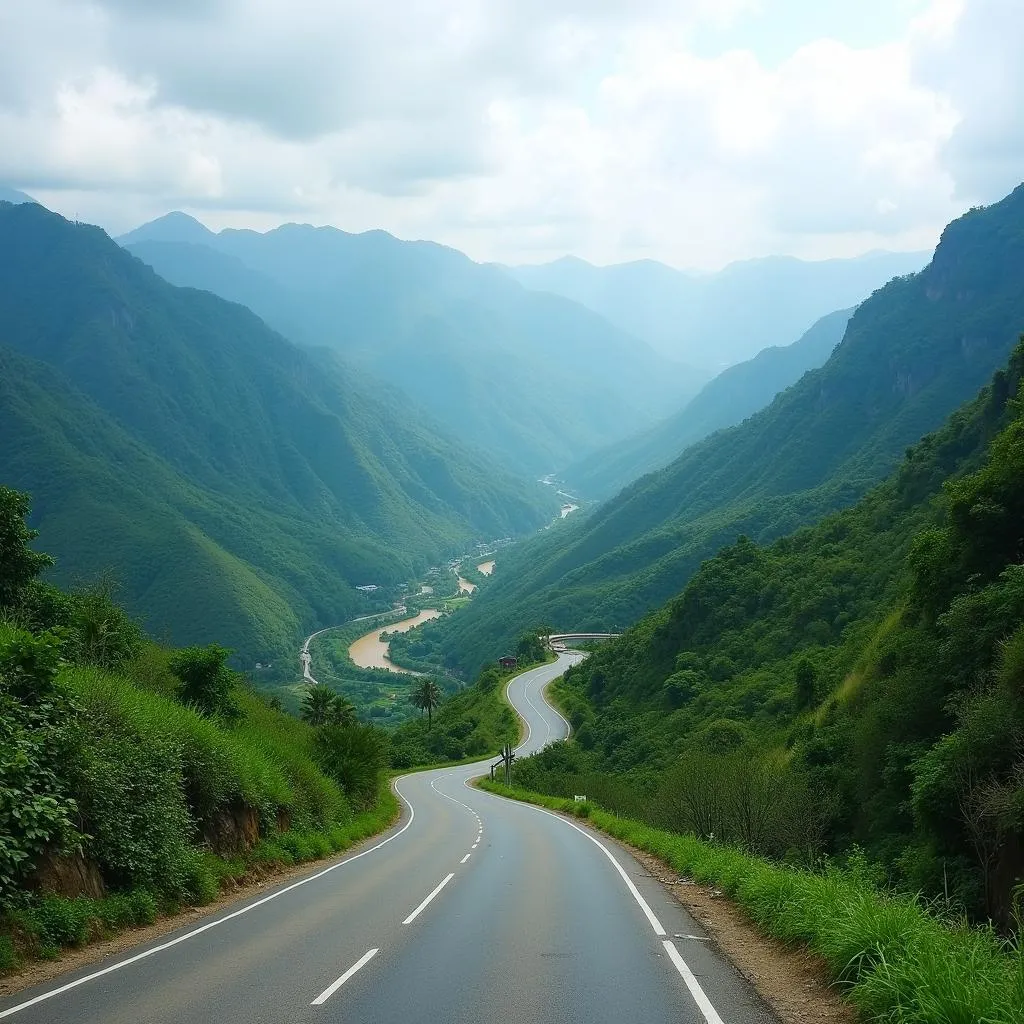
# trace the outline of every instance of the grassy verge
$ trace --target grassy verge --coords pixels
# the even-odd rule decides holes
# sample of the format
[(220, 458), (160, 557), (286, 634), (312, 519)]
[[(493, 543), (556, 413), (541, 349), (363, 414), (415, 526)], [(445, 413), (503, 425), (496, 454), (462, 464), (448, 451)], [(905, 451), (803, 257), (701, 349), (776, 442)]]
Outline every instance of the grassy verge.
[(831, 868), (820, 873), (786, 867), (690, 836), (667, 832), (610, 814), (588, 802), (577, 803), (483, 780), (477, 784), (488, 791), (587, 819), (603, 832), (663, 859), (679, 873), (723, 889), (766, 935), (808, 947), (820, 955), (865, 1020), (907, 1024), (1019, 1024), (1024, 1017), (1024, 953), (991, 933), (937, 917), (920, 900), (880, 890), (859, 870)]
[(33, 959), (57, 959), (63, 950), (110, 938), (126, 929), (152, 924), (161, 917), (176, 914), (184, 907), (203, 907), (235, 887), (266, 878), (288, 867), (336, 855), (391, 826), (400, 814), (399, 800), (387, 784), (382, 787), (375, 805), (343, 824), (322, 829), (291, 830), (266, 837), (247, 853), (227, 859), (208, 852), (201, 853), (201, 869), (197, 874), (196, 884), (183, 903), (142, 887), (100, 898), (47, 895), (28, 898), (22, 907), (9, 912), (0, 926), (0, 973), (6, 973)]

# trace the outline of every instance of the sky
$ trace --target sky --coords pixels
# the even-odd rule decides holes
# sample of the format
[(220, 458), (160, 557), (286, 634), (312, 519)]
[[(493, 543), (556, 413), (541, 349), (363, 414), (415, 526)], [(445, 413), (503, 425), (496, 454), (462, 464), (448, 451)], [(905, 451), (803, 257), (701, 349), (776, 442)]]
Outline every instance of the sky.
[(781, 253), (812, 259), (851, 256), (874, 249), (929, 250), (946, 222), (972, 206), (996, 201), (1024, 179), (1024, 2), (1018, 0), (103, 0), (1, 0), (0, 16), (0, 182), (23, 189), (63, 215), (100, 224), (114, 235), (175, 208), (213, 227), (270, 228), (290, 220), (433, 239), (486, 261), (541, 262), (571, 253), (601, 264), (651, 258), (682, 268), (714, 269), (734, 260)]

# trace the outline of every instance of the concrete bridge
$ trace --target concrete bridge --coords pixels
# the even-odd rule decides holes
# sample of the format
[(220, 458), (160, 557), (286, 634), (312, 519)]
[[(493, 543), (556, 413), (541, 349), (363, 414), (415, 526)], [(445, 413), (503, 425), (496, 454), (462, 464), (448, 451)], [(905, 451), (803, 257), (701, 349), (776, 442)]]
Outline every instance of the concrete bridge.
[(616, 638), (622, 634), (616, 633), (569, 633), (565, 634), (555, 634), (549, 635), (546, 639), (548, 645), (554, 649), (565, 649), (566, 644), (576, 642), (592, 640), (603, 640)]

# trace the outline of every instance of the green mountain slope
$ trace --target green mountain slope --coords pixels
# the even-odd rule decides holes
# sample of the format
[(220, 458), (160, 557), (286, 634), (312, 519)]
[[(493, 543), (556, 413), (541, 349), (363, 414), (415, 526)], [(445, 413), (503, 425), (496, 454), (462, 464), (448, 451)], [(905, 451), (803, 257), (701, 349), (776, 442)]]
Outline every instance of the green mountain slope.
[(339, 230), (290, 224), (266, 233), (228, 230), (215, 234), (181, 214), (172, 214), (125, 236), (121, 242), (173, 283), (206, 289), (250, 307), (270, 325), (298, 343), (329, 348), (405, 392), (457, 435), (491, 452), (504, 466), (539, 475), (655, 422), (692, 394), (703, 381), (585, 308), (563, 298), (529, 291), (495, 267), (477, 265), (459, 252), (428, 242), (403, 242), (381, 231), (352, 235)]
[(35, 494), (46, 545), (58, 553), (66, 576), (110, 566), (122, 577), (128, 606), (179, 643), (220, 636), (250, 658), (286, 651), (301, 627), (344, 619), (360, 607), (353, 585), (394, 583), (477, 540), (532, 530), (552, 513), (551, 499), (539, 486), (519, 481), (494, 468), (486, 457), (442, 436), (399, 398), (365, 384), (328, 357), (302, 351), (271, 331), (249, 311), (205, 293), (172, 287), (94, 228), (71, 224), (39, 207), (0, 205), (0, 343), (5, 346), (3, 482)]
[(775, 395), (798, 380), (806, 370), (822, 366), (842, 338), (853, 310), (842, 310), (821, 318), (800, 339), (788, 346), (766, 348), (752, 359), (729, 368), (710, 381), (682, 410), (653, 429), (597, 452), (562, 471), (559, 476), (577, 493), (589, 499), (605, 499), (641, 476), (665, 466), (691, 445), (719, 429), (736, 424), (767, 405)]
[(1023, 186), (997, 205), (972, 211), (947, 227), (931, 264), (919, 274), (894, 280), (857, 308), (840, 346), (822, 368), (811, 372), (743, 424), (718, 433), (690, 448), (671, 465), (636, 482), (587, 518), (518, 548), (488, 591), (451, 628), (447, 657), (475, 664), (533, 623), (550, 622), (561, 628), (611, 629), (624, 627), (680, 589), (704, 559), (741, 534), (766, 541), (851, 503), (890, 471), (907, 446), (937, 426), (1005, 361), (1024, 322), (1024, 193)]
[(894, 276), (917, 271), (927, 263), (926, 253), (871, 253), (860, 257), (812, 262), (777, 256), (735, 263), (714, 274), (684, 273), (652, 260), (600, 267), (570, 256), (545, 265), (508, 268), (510, 274), (529, 287), (563, 295), (593, 309), (624, 330), (644, 339), (665, 355), (716, 373), (728, 366), (752, 358), (761, 348), (787, 345), (830, 311), (854, 306)]
[[(708, 559), (680, 594), (572, 673), (565, 697), (574, 706), (579, 746), (586, 752), (562, 762), (557, 785), (616, 794), (651, 794), (648, 813), (670, 803), (686, 815), (702, 802), (693, 779), (728, 772), (733, 753), (757, 789), (760, 779), (773, 779), (768, 796), (782, 813), (765, 814), (755, 841), (764, 851), (782, 854), (794, 837), (814, 834), (835, 853), (854, 843), (865, 845), (910, 892), (945, 893), (984, 919), (1011, 926), (1016, 888), (1024, 880), (1024, 341), (1017, 347), (1005, 372), (937, 432), (912, 448), (897, 471), (856, 505), (762, 549), (745, 538)], [(724, 806), (706, 827), (727, 842), (743, 841)], [(585, 789), (573, 773), (602, 772)], [(800, 785), (809, 803), (787, 806)]]

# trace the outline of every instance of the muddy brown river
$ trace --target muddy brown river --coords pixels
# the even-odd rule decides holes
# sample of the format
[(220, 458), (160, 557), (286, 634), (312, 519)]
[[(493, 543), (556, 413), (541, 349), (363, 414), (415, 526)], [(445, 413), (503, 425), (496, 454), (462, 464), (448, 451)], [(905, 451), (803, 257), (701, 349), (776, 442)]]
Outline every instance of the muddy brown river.
[(362, 668), (378, 668), (406, 674), (414, 674), (389, 660), (389, 642), (381, 640), (381, 633), (405, 632), (425, 622), (439, 617), (441, 613), (435, 609), (424, 609), (414, 616), (378, 628), (360, 637), (350, 645), (348, 650), (349, 656), (355, 665)]

